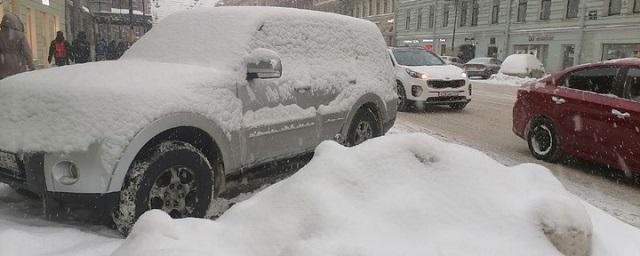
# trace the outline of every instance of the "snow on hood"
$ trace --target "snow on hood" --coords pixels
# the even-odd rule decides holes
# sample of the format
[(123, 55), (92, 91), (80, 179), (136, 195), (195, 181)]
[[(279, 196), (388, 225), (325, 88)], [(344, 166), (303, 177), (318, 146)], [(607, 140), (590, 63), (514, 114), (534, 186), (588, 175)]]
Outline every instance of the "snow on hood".
[(435, 65), (431, 66), (407, 66), (405, 67), (417, 72), (425, 74), (428, 76), (428, 79), (466, 79), (460, 75), (464, 72), (462, 69), (453, 65)]
[[(561, 229), (577, 236), (591, 231), (591, 222), (581, 201), (568, 193), (546, 168), (531, 164), (506, 167), (478, 151), (462, 146), (446, 143), (421, 133), (387, 136), (371, 140), (352, 148), (346, 148), (332, 141), (323, 142), (317, 149), (312, 161), (291, 177), (267, 188), (246, 201), (236, 204), (217, 220), (189, 219), (174, 220), (161, 211), (151, 211), (142, 216), (123, 245), (113, 255), (262, 255), (553, 255), (561, 255), (543, 233), (553, 228)], [(640, 238), (640, 233), (610, 217), (615, 223), (617, 233), (599, 233), (609, 244), (594, 241), (594, 251), (630, 256), (628, 248), (604, 248), (620, 238), (631, 246), (633, 239)], [(624, 239), (616, 234), (624, 234)]]
[(223, 72), (218, 70), (197, 66), (157, 63), (141, 61), (107, 61), (42, 70), (20, 74), (0, 81), (0, 149), (12, 151), (62, 151), (67, 152), (87, 149), (89, 145), (105, 138), (112, 139), (108, 143), (122, 149), (136, 133), (147, 124), (166, 114), (186, 111), (201, 114), (219, 122), (224, 130), (229, 131), (239, 128), (241, 104), (234, 95), (234, 91), (224, 86), (233, 86), (231, 72)]

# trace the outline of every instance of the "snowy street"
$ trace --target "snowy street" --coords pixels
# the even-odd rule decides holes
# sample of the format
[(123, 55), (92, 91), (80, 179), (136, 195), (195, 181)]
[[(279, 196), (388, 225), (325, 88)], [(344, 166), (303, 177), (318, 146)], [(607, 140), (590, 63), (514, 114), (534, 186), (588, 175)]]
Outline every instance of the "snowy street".
[(518, 86), (499, 85), (505, 82), (493, 81), (473, 80), (473, 99), (466, 109), (460, 112), (453, 111), (448, 108), (433, 107), (424, 112), (418, 111), (399, 113), (395, 129), (404, 132), (425, 132), (454, 142), (472, 147), (487, 153), (505, 165), (511, 165), (529, 162), (540, 164), (550, 169), (569, 191), (624, 221), (640, 228), (640, 186), (627, 184), (618, 180), (620, 175), (613, 177), (610, 170), (582, 161), (575, 161), (555, 164), (539, 161), (532, 157), (527, 147), (527, 143), (518, 137), (511, 131), (512, 123), (512, 109)]

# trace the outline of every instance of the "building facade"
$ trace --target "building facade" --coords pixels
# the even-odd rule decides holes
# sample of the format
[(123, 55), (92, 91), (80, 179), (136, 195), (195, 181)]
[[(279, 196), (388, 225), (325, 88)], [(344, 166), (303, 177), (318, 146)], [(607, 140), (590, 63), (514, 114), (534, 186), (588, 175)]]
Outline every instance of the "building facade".
[(398, 8), (396, 28), (398, 45), (415, 46), (424, 47), (442, 55), (456, 55), (465, 60), (475, 57), (494, 56), (503, 59), (510, 54), (525, 53), (536, 55), (545, 65), (547, 71), (554, 72), (572, 65), (622, 57), (640, 57), (640, 0), (429, 0), (415, 1), (401, 0)]
[(0, 18), (6, 13), (12, 13), (18, 16), (23, 22), (25, 29), (25, 35), (32, 51), (35, 65), (39, 68), (48, 66), (47, 60), (49, 47), (50, 42), (54, 39), (57, 31), (65, 31), (65, 6), (63, 1), (55, 0), (5, 0), (0, 2)]
[(392, 46), (396, 45), (396, 30), (395, 19), (397, 0), (353, 0), (352, 16), (369, 20), (375, 23), (379, 28), (388, 46)]
[(88, 8), (91, 12), (94, 18), (95, 39), (99, 40), (103, 39), (107, 41), (126, 41), (131, 43), (151, 29), (152, 24), (151, 7), (151, 2), (148, 0), (117, 0), (88, 0)]

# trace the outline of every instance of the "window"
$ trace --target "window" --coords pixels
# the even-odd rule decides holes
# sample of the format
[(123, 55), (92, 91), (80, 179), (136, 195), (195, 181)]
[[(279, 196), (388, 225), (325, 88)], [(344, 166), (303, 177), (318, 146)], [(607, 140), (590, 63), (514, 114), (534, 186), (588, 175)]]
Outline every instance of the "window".
[(567, 18), (577, 18), (578, 16), (578, 12), (580, 0), (568, 0), (567, 6), (566, 17)]
[(473, 0), (472, 5), (472, 11), (471, 26), (477, 26), (478, 22), (479, 6), (477, 0)]
[(417, 30), (420, 30), (422, 25), (422, 8), (420, 8), (418, 9), (417, 20)]
[(640, 102), (640, 69), (634, 68), (630, 68), (627, 74), (627, 78), (625, 82), (625, 86), (627, 91), (627, 98), (628, 98), (634, 101)]
[(462, 27), (466, 26), (467, 16), (468, 2), (466, 1), (462, 1), (460, 7), (460, 21), (459, 26)]
[(429, 9), (428, 26), (429, 28), (433, 28), (434, 26), (435, 16), (434, 18), (435, 14), (434, 6), (430, 6)]
[(369, 9), (368, 7), (369, 11), (369, 16), (372, 16), (374, 12), (373, 11), (373, 0), (369, 0)]
[(499, 16), (500, 4), (500, 0), (493, 0), (492, 12), (491, 23), (492, 24), (498, 24), (499, 22)]
[(442, 27), (446, 27), (448, 26), (449, 14), (449, 4), (445, 4), (443, 7), (443, 22)]
[(551, 8), (551, 0), (542, 0), (541, 3), (540, 20), (549, 20), (550, 16)]
[(619, 69), (614, 67), (599, 67), (597, 68), (590, 68), (577, 71), (569, 75), (564, 82), (564, 86), (570, 88), (583, 91), (587, 91), (602, 94), (614, 94), (614, 90), (613, 85)]
[(634, 3), (633, 12), (636, 13), (640, 13), (640, 0), (635, 0)]
[(440, 50), (441, 54), (439, 55), (446, 55), (446, 44), (441, 44), (440, 46)]
[(359, 7), (356, 6), (354, 9), (353, 16), (356, 17), (360, 17), (359, 14)]
[(380, 1), (382, 0), (377, 0), (376, 3), (376, 14), (380, 14), (382, 13), (381, 9), (381, 5)]
[(386, 0), (382, 0), (384, 1), (383, 4), (383, 11), (381, 12), (386, 13), (388, 12), (388, 1)]
[(406, 14), (405, 25), (405, 29), (408, 30), (410, 29), (410, 22), (411, 14), (411, 10), (409, 10), (411, 9), (407, 10)]
[(602, 60), (607, 60), (633, 57), (640, 58), (640, 44), (603, 44)]
[(526, 20), (527, 4), (527, 0), (519, 0), (518, 6), (517, 21), (518, 22), (525, 22)]
[(608, 15), (618, 15), (622, 12), (621, 11), (622, 0), (610, 0), (609, 2)]

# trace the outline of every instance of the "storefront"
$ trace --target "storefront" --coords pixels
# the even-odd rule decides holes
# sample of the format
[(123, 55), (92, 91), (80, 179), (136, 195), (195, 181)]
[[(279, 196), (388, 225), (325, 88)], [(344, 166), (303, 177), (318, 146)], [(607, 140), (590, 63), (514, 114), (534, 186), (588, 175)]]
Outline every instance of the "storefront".
[(624, 58), (635, 57), (640, 58), (640, 43), (630, 43), (624, 44), (620, 43), (618, 44), (602, 44), (602, 53), (601, 60), (606, 60)]

